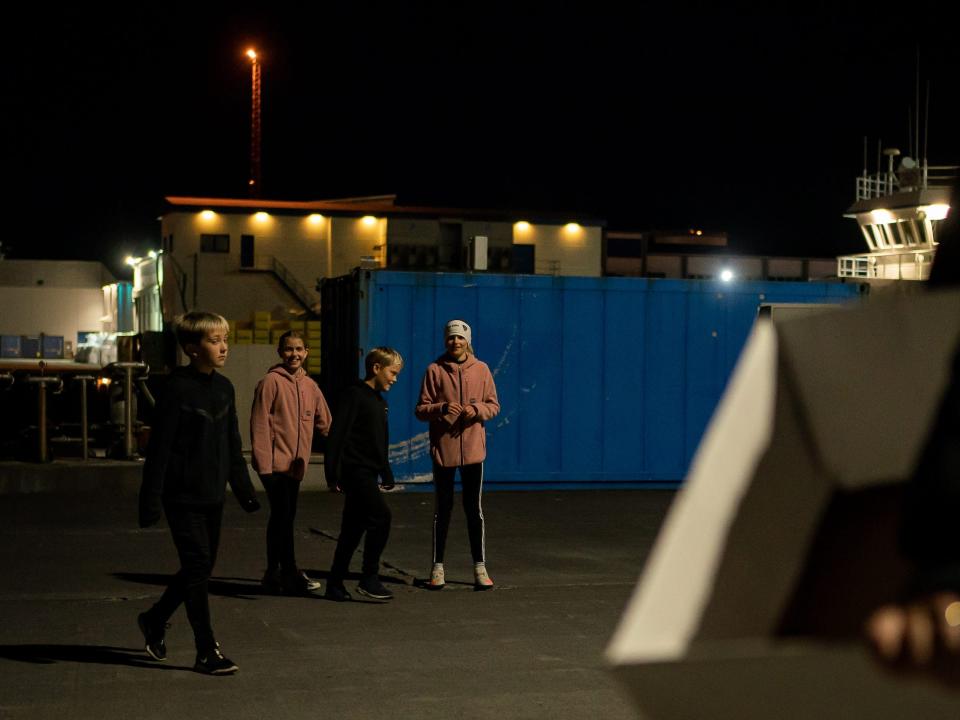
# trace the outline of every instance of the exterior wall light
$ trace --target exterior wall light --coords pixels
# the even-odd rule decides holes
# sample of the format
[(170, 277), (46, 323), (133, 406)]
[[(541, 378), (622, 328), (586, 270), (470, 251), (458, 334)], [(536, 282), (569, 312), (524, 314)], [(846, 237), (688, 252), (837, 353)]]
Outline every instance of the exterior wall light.
[(946, 219), (950, 211), (950, 206), (946, 204), (936, 204), (922, 207), (920, 209), (925, 215), (928, 220), (941, 220)]

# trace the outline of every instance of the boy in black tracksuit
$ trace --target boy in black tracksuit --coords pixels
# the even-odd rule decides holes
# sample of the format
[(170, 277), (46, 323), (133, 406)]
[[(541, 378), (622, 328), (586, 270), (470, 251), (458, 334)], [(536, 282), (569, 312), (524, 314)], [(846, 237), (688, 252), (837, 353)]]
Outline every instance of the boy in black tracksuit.
[(390, 600), (393, 593), (383, 586), (378, 577), (380, 557), (389, 536), (391, 513), (380, 492), (378, 477), (382, 479), (384, 489), (392, 489), (394, 481), (388, 458), (388, 407), (381, 394), (389, 390), (399, 375), (403, 362), (400, 354), (390, 348), (379, 347), (371, 351), (365, 359), (366, 379), (346, 389), (342, 395), (328, 436), (325, 463), (326, 480), (331, 490), (345, 492), (341, 529), (325, 594), (327, 598), (338, 601), (352, 599), (343, 585), (350, 561), (362, 537), (366, 532), (361, 580), (356, 590), (361, 594), (379, 600)]
[(222, 655), (211, 628), (207, 586), (216, 559), (227, 481), (244, 509), (251, 512), (260, 508), (241, 451), (233, 385), (215, 370), (226, 363), (228, 322), (217, 314), (191, 311), (177, 320), (176, 333), (179, 343), (190, 358), (191, 365), (175, 368), (157, 405), (144, 468), (139, 500), (139, 526), (152, 526), (164, 511), (182, 565), (157, 603), (137, 618), (150, 656), (157, 660), (166, 659), (165, 627), (172, 614), (183, 602), (195, 637), (197, 653), (195, 671), (221, 676), (237, 672), (237, 666)]

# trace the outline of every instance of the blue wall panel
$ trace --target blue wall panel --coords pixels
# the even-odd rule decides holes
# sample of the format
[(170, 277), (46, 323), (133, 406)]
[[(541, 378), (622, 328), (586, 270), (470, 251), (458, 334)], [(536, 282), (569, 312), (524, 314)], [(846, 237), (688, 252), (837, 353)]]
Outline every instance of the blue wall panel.
[(396, 347), (407, 361), (400, 380), (390, 392), (391, 457), (397, 477), (404, 481), (425, 481), (431, 476), (426, 425), (412, 415), (424, 370), (443, 350), (442, 328), (447, 319), (460, 318), (471, 324), (477, 356), (491, 366), (503, 410), (487, 425), (488, 453), (485, 476), (488, 481), (529, 482), (641, 481), (670, 482), (681, 480), (728, 380), (762, 302), (844, 302), (859, 296), (859, 286), (846, 284), (758, 282), (729, 284), (711, 281), (652, 280), (627, 278), (557, 278), (544, 276), (443, 274), (378, 271), (361, 274), (360, 341), (364, 351), (378, 344)]
[(645, 339), (646, 371), (642, 380), (645, 396), (642, 430), (648, 450), (644, 467), (650, 478), (677, 478), (682, 474), (684, 466), (683, 446), (686, 409), (684, 400), (686, 371), (687, 289), (683, 284), (668, 281), (664, 283), (649, 283)]
[[(615, 283), (603, 294), (604, 300), (602, 329), (605, 340), (603, 344), (598, 343), (602, 361), (602, 373), (596, 385), (589, 379), (581, 379), (588, 388), (602, 388), (601, 420), (604, 443), (599, 465), (596, 469), (605, 474), (626, 477), (645, 467), (646, 444), (645, 421), (648, 391), (644, 383), (649, 363), (646, 351), (647, 314), (648, 293), (635, 291), (621, 283)], [(598, 326), (592, 332), (599, 333), (602, 327)]]
[(518, 472), (527, 475), (538, 473), (551, 476), (561, 471), (559, 444), (561, 426), (562, 374), (562, 292), (549, 286), (524, 287), (520, 294), (518, 310), (520, 319), (519, 336), (519, 362), (520, 390), (518, 418), (518, 430), (520, 438)]
[(597, 466), (597, 460), (603, 458), (603, 415), (605, 377), (603, 363), (604, 356), (602, 344), (596, 341), (596, 337), (605, 337), (604, 316), (604, 297), (599, 288), (569, 288), (563, 295), (561, 377), (559, 385), (561, 430), (557, 450), (562, 471), (587, 477), (603, 469)]

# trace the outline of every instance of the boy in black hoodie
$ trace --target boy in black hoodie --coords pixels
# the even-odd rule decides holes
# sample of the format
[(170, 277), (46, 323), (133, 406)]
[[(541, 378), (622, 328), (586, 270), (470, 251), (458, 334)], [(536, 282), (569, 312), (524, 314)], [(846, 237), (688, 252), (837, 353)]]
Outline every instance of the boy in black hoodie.
[(190, 365), (175, 368), (157, 405), (147, 452), (139, 498), (139, 525), (146, 528), (158, 522), (164, 511), (182, 565), (157, 603), (137, 618), (149, 655), (158, 661), (166, 658), (165, 627), (172, 614), (183, 602), (194, 633), (197, 652), (194, 670), (211, 675), (228, 675), (239, 668), (222, 654), (212, 632), (207, 590), (218, 547), (227, 481), (243, 508), (250, 513), (260, 508), (243, 459), (232, 383), (215, 370), (225, 366), (229, 325), (221, 315), (198, 311), (185, 314), (175, 322), (177, 340), (190, 359)]
[(383, 489), (394, 488), (394, 479), (388, 458), (388, 407), (382, 396), (395, 383), (403, 365), (402, 356), (393, 348), (377, 347), (365, 357), (366, 379), (347, 388), (341, 396), (328, 438), (325, 459), (326, 481), (331, 490), (345, 492), (341, 529), (325, 594), (328, 599), (342, 601), (352, 599), (343, 584), (352, 556), (365, 532), (362, 577), (356, 590), (362, 595), (378, 600), (392, 600), (392, 592), (383, 586), (378, 575), (380, 556), (390, 535), (391, 513), (381, 494), (377, 478), (382, 478)]

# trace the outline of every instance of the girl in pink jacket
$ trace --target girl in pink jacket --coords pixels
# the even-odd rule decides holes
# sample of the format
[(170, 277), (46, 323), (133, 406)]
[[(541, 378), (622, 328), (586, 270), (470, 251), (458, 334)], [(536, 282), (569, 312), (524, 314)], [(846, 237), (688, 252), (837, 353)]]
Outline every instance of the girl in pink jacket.
[(429, 432), (435, 490), (435, 505), (433, 525), (433, 561), (428, 588), (441, 590), (445, 583), (443, 560), (446, 541), (453, 504), (455, 474), (459, 467), (462, 487), (462, 495), (474, 565), (475, 589), (486, 590), (494, 586), (485, 567), (485, 531), (481, 500), (486, 441), (484, 423), (498, 414), (500, 409), (494, 382), (488, 366), (475, 357), (471, 344), (471, 328), (463, 320), (452, 320), (446, 324), (444, 331), (446, 353), (429, 365), (424, 376), (415, 413), (418, 419), (429, 422)]
[(267, 530), (267, 568), (262, 582), (264, 587), (273, 592), (281, 591), (288, 594), (304, 594), (320, 588), (320, 583), (297, 569), (294, 548), (294, 522), (300, 485), (310, 459), (314, 429), (327, 436), (331, 425), (331, 412), (320, 389), (302, 368), (308, 352), (301, 334), (295, 331), (288, 331), (279, 338), (278, 353), (282, 362), (272, 367), (256, 388), (251, 414), (252, 464), (266, 490), (270, 506), (270, 514)]

